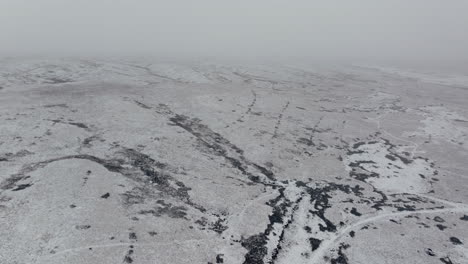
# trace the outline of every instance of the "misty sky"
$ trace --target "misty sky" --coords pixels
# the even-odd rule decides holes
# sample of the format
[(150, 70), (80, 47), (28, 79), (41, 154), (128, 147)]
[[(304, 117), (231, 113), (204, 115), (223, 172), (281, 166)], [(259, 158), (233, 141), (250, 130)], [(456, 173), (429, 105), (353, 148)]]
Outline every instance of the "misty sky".
[(71, 0), (0, 0), (0, 53), (9, 55), (34, 54), (127, 54), (147, 54), (173, 56), (296, 57), (346, 58), (390, 58), (415, 59), (468, 59), (468, 0), (320, 0), (238, 0), (234, 1), (220, 0)]

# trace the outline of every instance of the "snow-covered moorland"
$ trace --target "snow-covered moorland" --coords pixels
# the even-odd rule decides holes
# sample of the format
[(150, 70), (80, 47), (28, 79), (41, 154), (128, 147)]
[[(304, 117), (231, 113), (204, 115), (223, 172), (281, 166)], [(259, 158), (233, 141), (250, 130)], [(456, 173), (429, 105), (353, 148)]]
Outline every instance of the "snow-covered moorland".
[(451, 82), (399, 70), (351, 66), (323, 67), (298, 64), (241, 65), (214, 63), (100, 59), (2, 59), (0, 63), (0, 263), (333, 263), (468, 263), (468, 84), (462, 75), (454, 86)]

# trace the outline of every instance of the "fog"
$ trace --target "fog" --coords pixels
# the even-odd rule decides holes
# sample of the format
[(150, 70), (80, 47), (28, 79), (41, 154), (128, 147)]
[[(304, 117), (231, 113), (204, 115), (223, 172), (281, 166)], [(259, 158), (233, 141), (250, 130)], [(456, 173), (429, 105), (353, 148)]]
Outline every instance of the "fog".
[(289, 58), (358, 59), (433, 60), (458, 61), (468, 59), (468, 0), (398, 0), (378, 1), (374, 0), (332, 1), (297, 0), (293, 1), (263, 0), (240, 0), (234, 1), (212, 0), (184, 1), (138, 0), (0, 0), (0, 54), (7, 55), (51, 54), (68, 55), (101, 55), (105, 54), (170, 56), (179, 57)]

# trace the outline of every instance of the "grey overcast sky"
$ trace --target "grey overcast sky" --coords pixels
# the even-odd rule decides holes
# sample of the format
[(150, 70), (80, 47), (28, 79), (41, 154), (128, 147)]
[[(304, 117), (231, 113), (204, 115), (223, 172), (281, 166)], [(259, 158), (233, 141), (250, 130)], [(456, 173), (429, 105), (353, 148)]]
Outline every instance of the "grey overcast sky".
[(289, 0), (184, 0), (0, 0), (0, 53), (11, 55), (44, 54), (61, 54), (80, 55), (113, 54), (140, 55), (145, 54), (172, 56), (294, 57), (347, 58), (379, 58), (468, 60), (468, 0)]

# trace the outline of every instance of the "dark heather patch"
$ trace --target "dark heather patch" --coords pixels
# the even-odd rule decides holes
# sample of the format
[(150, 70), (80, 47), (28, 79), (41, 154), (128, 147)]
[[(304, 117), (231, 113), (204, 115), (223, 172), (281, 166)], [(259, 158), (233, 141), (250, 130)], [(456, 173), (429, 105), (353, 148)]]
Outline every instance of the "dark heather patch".
[(16, 153), (9, 153), (1, 154), (0, 157), (0, 161), (9, 161), (17, 158), (21, 158), (26, 156), (34, 154), (34, 153), (27, 150), (21, 150)]
[[(254, 106), (257, 100), (257, 95), (255, 91), (253, 90), (251, 90), (253, 96), (252, 99), (251, 103), (248, 105), (247, 110), (235, 121), (231, 123), (234, 124), (237, 122), (244, 122), (244, 118), (248, 115), (250, 114), (254, 114), (261, 115), (261, 113), (252, 113), (252, 109)], [(223, 99), (218, 99), (219, 101), (223, 101)]]
[(23, 190), (32, 186), (34, 184), (19, 184), (21, 185), (17, 185), (16, 188), (12, 189), (12, 191), (18, 191)]
[(248, 238), (241, 241), (241, 245), (248, 250), (248, 252), (245, 256), (244, 264), (264, 264), (263, 258), (268, 252), (267, 253), (266, 241), (266, 237), (264, 233), (261, 233), (257, 235), (254, 235)]
[(358, 212), (356, 208), (354, 207), (353, 207), (350, 212), (352, 214), (357, 216), (361, 216), (362, 214)]
[(384, 138), (381, 138), (381, 140), (383, 140), (385, 145), (389, 146), (388, 151), (389, 151), (393, 154), (392, 155), (399, 159), (405, 164), (407, 165), (413, 162), (413, 161), (401, 155), (400, 155), (394, 151), (394, 148), (397, 146), (393, 144), (388, 140)]
[(17, 183), (22, 180), (25, 179), (29, 178), (29, 176), (25, 176), (21, 174), (15, 174), (6, 179), (2, 181), (0, 185), (0, 189), (5, 190), (9, 190), (15, 188)]
[(325, 224), (325, 226), (323, 226), (320, 222), (319, 227), (320, 231), (334, 232), (336, 231), (336, 227), (330, 220), (325, 217), (325, 211), (329, 206), (329, 201), (328, 199), (332, 197), (328, 195), (328, 191), (331, 189), (328, 188), (324, 189), (311, 189), (307, 191), (310, 195), (311, 204), (312, 202), (316, 211), (311, 211), (311, 213), (317, 216), (321, 219), (322, 219)]
[(68, 108), (68, 105), (64, 103), (60, 104), (53, 104), (45, 105), (42, 107), (47, 108), (53, 108), (57, 107), (64, 108)]
[[(273, 208), (272, 214), (269, 217), (269, 223), (264, 232), (247, 238), (243, 238), (240, 245), (249, 250), (245, 256), (244, 264), (248, 264), (252, 263), (257, 264), (264, 264), (264, 258), (268, 253), (266, 245), (270, 235), (279, 236), (279, 241), (277, 247), (272, 252), (272, 259), (274, 260), (277, 256), (281, 247), (281, 243), (284, 235), (284, 231), (292, 221), (292, 219), (286, 219), (289, 208), (293, 207), (293, 203), (286, 198), (284, 194), (285, 188), (282, 186), (279, 190), (280, 194), (279, 196), (269, 201), (267, 204)], [(283, 230), (281, 234), (272, 233), (274, 224), (280, 224), (283, 226)], [(299, 201), (296, 201), (296, 206)]]
[(363, 168), (362, 164), (372, 164), (376, 162), (370, 161), (357, 161), (349, 164), (347, 165), (352, 168), (351, 169), (350, 174), (349, 172), (350, 177), (354, 178), (357, 180), (365, 182), (369, 178), (376, 178), (380, 177), (380, 175), (374, 172), (370, 172)]
[(211, 225), (209, 229), (210, 229), (220, 234), (225, 231), (225, 230), (229, 228), (225, 225), (224, 226), (225, 219), (223, 219), (219, 218), (218, 220)]
[[(347, 165), (352, 168), (349, 174), (351, 177), (364, 182), (369, 178), (376, 177), (380, 177), (380, 175), (374, 172), (368, 171), (362, 164), (368, 163), (372, 163), (372, 161), (356, 161)], [(380, 138), (381, 141), (383, 141), (389, 154), (385, 157), (393, 161), (399, 160), (406, 165), (410, 164), (414, 161), (406, 154), (408, 153), (400, 154), (397, 150), (397, 145), (390, 143), (390, 141), (384, 138)], [(365, 153), (365, 151), (358, 149), (351, 149), (348, 145), (347, 149), (348, 149), (347, 155), (352, 155), (356, 154)], [(421, 157), (417, 157), (414, 159), (422, 159), (429, 163), (429, 160), (425, 158)], [(430, 163), (432, 169), (435, 165), (434, 162)], [(400, 169), (402, 169), (400, 166), (392, 165)], [(367, 142), (367, 144), (374, 144), (371, 142)], [(422, 177), (426, 177), (423, 174)], [(374, 142), (377, 143), (377, 141)]]
[(252, 181), (258, 183), (267, 184), (263, 181), (261, 181), (260, 177), (255, 174), (260, 174), (264, 176), (270, 181), (274, 181), (274, 173), (262, 166), (246, 159), (244, 155), (244, 151), (219, 134), (213, 131), (198, 119), (176, 114), (169, 118), (173, 125), (180, 127), (191, 134), (196, 138), (213, 153), (218, 156), (222, 157), (236, 169), (240, 171), (244, 175), (245, 175)]
[[(204, 208), (191, 202), (188, 192), (190, 188), (186, 187), (183, 183), (173, 178), (170, 174), (176, 172), (169, 165), (162, 163), (156, 161), (147, 155), (139, 152), (133, 149), (124, 148), (116, 154), (118, 158), (107, 160), (89, 155), (72, 155), (50, 160), (35, 164), (36, 167), (40, 167), (54, 161), (70, 159), (84, 159), (92, 161), (102, 165), (109, 171), (118, 173), (135, 181), (145, 183), (144, 187), (138, 188), (124, 195), (128, 195), (128, 200), (136, 201), (135, 198), (138, 198), (137, 203), (143, 201), (145, 197), (156, 196), (155, 189), (166, 195), (174, 197), (195, 208), (203, 212), (206, 210)], [(131, 168), (124, 166), (125, 165), (131, 165)], [(156, 183), (149, 186), (150, 182)], [(161, 174), (163, 168), (165, 172)]]
[(359, 148), (361, 146), (366, 144), (366, 142), (360, 142), (353, 144), (352, 148), (355, 149)]
[(349, 156), (350, 155), (357, 154), (361, 154), (366, 152), (362, 150), (355, 150), (357, 151), (349, 150), (348, 150), (346, 154)]
[(277, 121), (275, 125), (272, 138), (276, 138), (278, 137), (278, 133), (279, 129), (280, 128), (284, 113), (288, 107), (289, 107), (290, 103), (288, 100), (286, 103), (281, 110), (281, 111), (277, 119)]
[[(307, 191), (310, 196), (310, 201), (314, 206), (314, 211), (311, 210), (310, 213), (317, 216), (324, 222), (325, 226), (321, 223), (319, 225), (319, 229), (323, 232), (336, 232), (337, 228), (330, 220), (325, 217), (325, 210), (330, 207), (329, 199), (332, 197), (329, 193), (333, 191), (341, 191), (347, 194), (352, 193), (357, 196), (362, 196), (361, 188), (362, 189), (359, 185), (352, 187), (349, 185), (337, 184), (333, 183), (329, 183), (323, 187), (315, 188), (307, 188)], [(378, 204), (381, 202), (376, 200), (374, 203)]]
[(133, 101), (140, 107), (146, 109), (150, 109), (153, 108), (139, 101), (135, 100)]
[(341, 244), (338, 251), (338, 256), (335, 258), (331, 259), (331, 264), (348, 264), (348, 260), (347, 256), (343, 253), (343, 249), (347, 249), (349, 246), (350, 245), (342, 244)]
[(138, 213), (143, 214), (150, 214), (157, 217), (164, 215), (168, 216), (172, 218), (186, 218), (186, 208), (182, 206), (174, 206), (170, 203), (166, 203), (166, 202), (162, 200), (158, 200), (157, 203), (158, 204), (156, 208), (148, 210), (142, 210)]
[(110, 197), (110, 193), (107, 193), (103, 195), (102, 194), (101, 198), (106, 199), (109, 197)]
[(319, 247), (321, 243), (323, 241), (315, 238), (309, 238), (309, 242), (311, 246), (311, 250), (314, 251), (318, 248), (319, 248)]
[(126, 193), (121, 194), (122, 197), (125, 205), (129, 206), (137, 204), (143, 204), (146, 198), (145, 195), (145, 190), (142, 188), (138, 188), (136, 187), (131, 190), (124, 192)]
[(132, 240), (137, 240), (137, 236), (135, 232), (130, 232), (129, 235), (129, 239)]
[[(123, 262), (126, 263), (133, 263), (133, 260), (131, 256), (133, 255), (134, 251), (133, 249), (129, 249), (127, 253), (124, 258)], [(132, 248), (133, 248), (133, 246), (129, 246)]]
[(208, 222), (206, 218), (204, 217), (202, 217), (202, 218), (195, 221), (195, 223), (203, 227), (204, 227), (206, 226)]
[[(320, 124), (323, 118), (323, 116), (321, 116), (314, 126), (313, 128), (305, 128), (310, 131), (310, 133), (309, 138), (300, 138), (298, 141), (298, 143), (302, 143), (307, 145), (308, 146), (316, 147), (316, 145), (314, 141), (315, 134), (317, 133), (321, 133), (324, 132), (320, 130), (319, 127)], [(317, 150), (320, 150), (318, 147)]]
[(53, 78), (48, 78), (46, 82), (44, 83), (55, 84), (59, 84), (71, 82), (73, 81), (70, 79), (68, 79), (64, 78), (64, 79), (56, 77), (51, 77)]
[[(286, 230), (288, 229), (290, 224), (294, 222), (294, 214), (297, 210), (299, 208), (299, 204), (302, 200), (304, 196), (301, 195), (296, 201), (290, 201), (286, 199), (287, 203), (288, 202), (287, 206), (292, 208), (291, 214), (286, 219), (286, 211), (283, 213), (285, 214), (283, 218), (283, 225), (282, 230), (279, 236), (277, 245), (276, 246), (272, 252), (272, 258), (271, 262), (275, 262), (277, 258), (279, 253), (282, 249), (282, 245), (284, 238)], [(277, 235), (274, 231), (272, 235)]]
[(386, 158), (393, 161), (396, 161), (396, 157), (395, 157), (392, 155), (389, 154), (385, 155)]
[(153, 231), (148, 232), (148, 233), (151, 237), (152, 235), (152, 237), (157, 235), (157, 232)]
[(222, 254), (218, 254), (216, 257), (216, 263), (224, 263), (224, 257), (223, 259), (224, 255)]
[(462, 241), (461, 242), (458, 238), (454, 237), (450, 237), (450, 241), (455, 245), (459, 245), (463, 244)]
[(88, 148), (92, 146), (92, 142), (100, 139), (101, 138), (97, 135), (93, 135), (93, 136), (88, 137), (84, 139), (82, 143), (83, 147), (84, 147)]
[(416, 211), (416, 206), (414, 205), (410, 205), (406, 204), (404, 205), (394, 205), (395, 209), (396, 207), (398, 211)]

